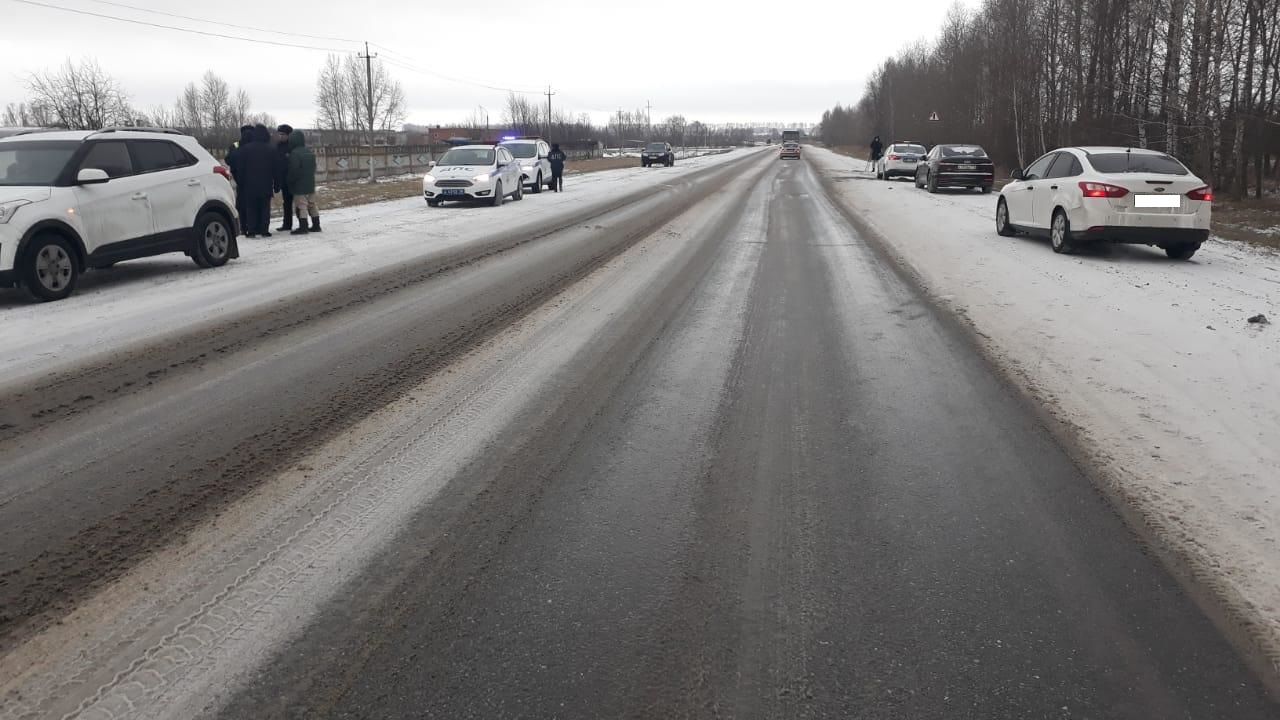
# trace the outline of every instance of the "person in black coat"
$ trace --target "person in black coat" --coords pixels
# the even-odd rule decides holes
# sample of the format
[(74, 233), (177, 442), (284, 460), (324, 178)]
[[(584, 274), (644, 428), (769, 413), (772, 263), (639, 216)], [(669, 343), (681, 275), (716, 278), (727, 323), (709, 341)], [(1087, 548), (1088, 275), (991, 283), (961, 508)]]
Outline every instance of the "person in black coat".
[(547, 157), (550, 163), (552, 175), (552, 189), (557, 192), (563, 191), (563, 176), (567, 155), (560, 147), (558, 143), (552, 145), (552, 148)]
[(240, 149), (251, 142), (253, 127), (249, 125), (245, 125), (240, 128), (240, 140), (230, 145), (225, 161), (236, 184), (236, 211), (239, 216), (241, 232), (243, 234), (247, 233), (246, 227), (246, 209), (242, 200), (242, 195), (240, 191)]
[(289, 139), (293, 131), (292, 125), (282, 124), (277, 129), (275, 140), (275, 145), (278, 155), (276, 186), (276, 191), (282, 194), (283, 217), (282, 226), (277, 228), (278, 232), (292, 231), (293, 215), (293, 197), (287, 182), (288, 159), (290, 150)]
[(272, 143), (270, 130), (264, 125), (258, 124), (252, 130), (250, 143), (241, 146), (237, 159), (239, 166), (238, 186), (244, 199), (246, 218), (244, 222), (247, 237), (269, 237), (270, 207), (277, 181), (278, 153)]

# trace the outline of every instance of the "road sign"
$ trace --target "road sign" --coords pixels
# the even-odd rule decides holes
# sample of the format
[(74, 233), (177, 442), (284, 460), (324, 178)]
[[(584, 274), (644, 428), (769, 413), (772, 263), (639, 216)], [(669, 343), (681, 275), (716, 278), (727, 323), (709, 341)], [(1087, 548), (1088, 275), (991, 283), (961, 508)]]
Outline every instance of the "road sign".
[(936, 111), (931, 113), (928, 119), (930, 121), (940, 121), (940, 117)]

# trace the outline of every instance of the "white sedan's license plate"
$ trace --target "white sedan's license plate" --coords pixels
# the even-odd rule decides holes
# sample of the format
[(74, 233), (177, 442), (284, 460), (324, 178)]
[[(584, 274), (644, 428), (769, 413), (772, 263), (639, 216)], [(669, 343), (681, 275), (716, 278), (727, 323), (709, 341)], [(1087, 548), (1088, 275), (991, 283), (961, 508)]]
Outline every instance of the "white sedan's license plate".
[(967, 171), (972, 171), (977, 169), (975, 165), (960, 165), (958, 170)]
[(1158, 195), (1140, 194), (1135, 196), (1135, 206), (1141, 208), (1178, 208), (1181, 204), (1181, 198), (1177, 195)]
[(907, 158), (902, 161), (907, 164), (913, 164), (917, 162), (917, 160), (913, 158)]
[(465, 190), (461, 189), (443, 189), (441, 194), (447, 196), (458, 196), (465, 195)]

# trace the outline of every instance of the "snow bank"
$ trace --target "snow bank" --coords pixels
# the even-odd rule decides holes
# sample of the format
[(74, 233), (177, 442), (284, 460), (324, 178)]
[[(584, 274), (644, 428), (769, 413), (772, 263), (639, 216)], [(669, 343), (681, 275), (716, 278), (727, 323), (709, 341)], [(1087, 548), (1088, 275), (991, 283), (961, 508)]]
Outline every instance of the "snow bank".
[(1243, 628), (1276, 670), (1280, 670), (1280, 326), (1250, 325), (1247, 318), (1260, 312), (1280, 321), (1280, 255), (1225, 241), (1211, 241), (1189, 262), (1169, 261), (1161, 250), (1142, 246), (1113, 246), (1073, 256), (1055, 255), (1045, 240), (999, 237), (994, 230), (995, 195), (956, 192), (930, 195), (909, 182), (874, 181), (864, 163), (814, 147), (807, 156), (837, 190), (837, 195), (883, 237), (890, 249), (940, 303), (953, 309), (978, 335), (988, 352), (1070, 429), (1109, 490), (1129, 511), (1137, 510), (1150, 532), (1212, 596), (1237, 630)]
[(21, 382), (83, 358), (87, 354), (104, 352), (180, 330), (193, 323), (235, 314), (351, 275), (404, 262), (429, 253), (479, 240), (512, 224), (536, 220), (551, 222), (580, 210), (586, 205), (605, 202), (638, 188), (659, 186), (682, 174), (742, 157), (732, 153), (693, 159), (659, 171), (637, 167), (570, 176), (564, 193), (527, 194), (522, 202), (508, 202), (499, 208), (453, 205), (432, 209), (416, 197), (325, 212), (321, 207), (325, 232), (306, 236), (275, 235), (270, 238), (240, 240), (241, 258), (215, 270), (200, 270), (183, 255), (170, 255), (123, 263), (112, 269), (85, 273), (75, 296), (55, 303), (34, 304), (19, 290), (0, 289), (0, 323), (4, 341), (0, 346), (0, 385)]

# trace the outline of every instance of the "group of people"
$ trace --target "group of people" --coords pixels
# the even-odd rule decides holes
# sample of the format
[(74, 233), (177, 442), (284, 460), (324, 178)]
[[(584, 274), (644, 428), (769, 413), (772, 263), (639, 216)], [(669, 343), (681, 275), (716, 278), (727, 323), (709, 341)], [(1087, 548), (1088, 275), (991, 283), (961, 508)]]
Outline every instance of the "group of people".
[[(266, 125), (259, 124), (242, 126), (240, 141), (232, 145), (225, 159), (236, 185), (236, 202), (241, 221), (242, 233), (248, 237), (271, 237), (270, 227), (271, 201), (278, 192), (283, 201), (283, 223), (276, 231), (299, 235), (322, 231), (315, 197), (316, 187), (316, 156), (306, 145), (304, 133), (286, 124), (278, 126), (274, 135)], [(295, 214), (299, 227), (292, 227)]]

